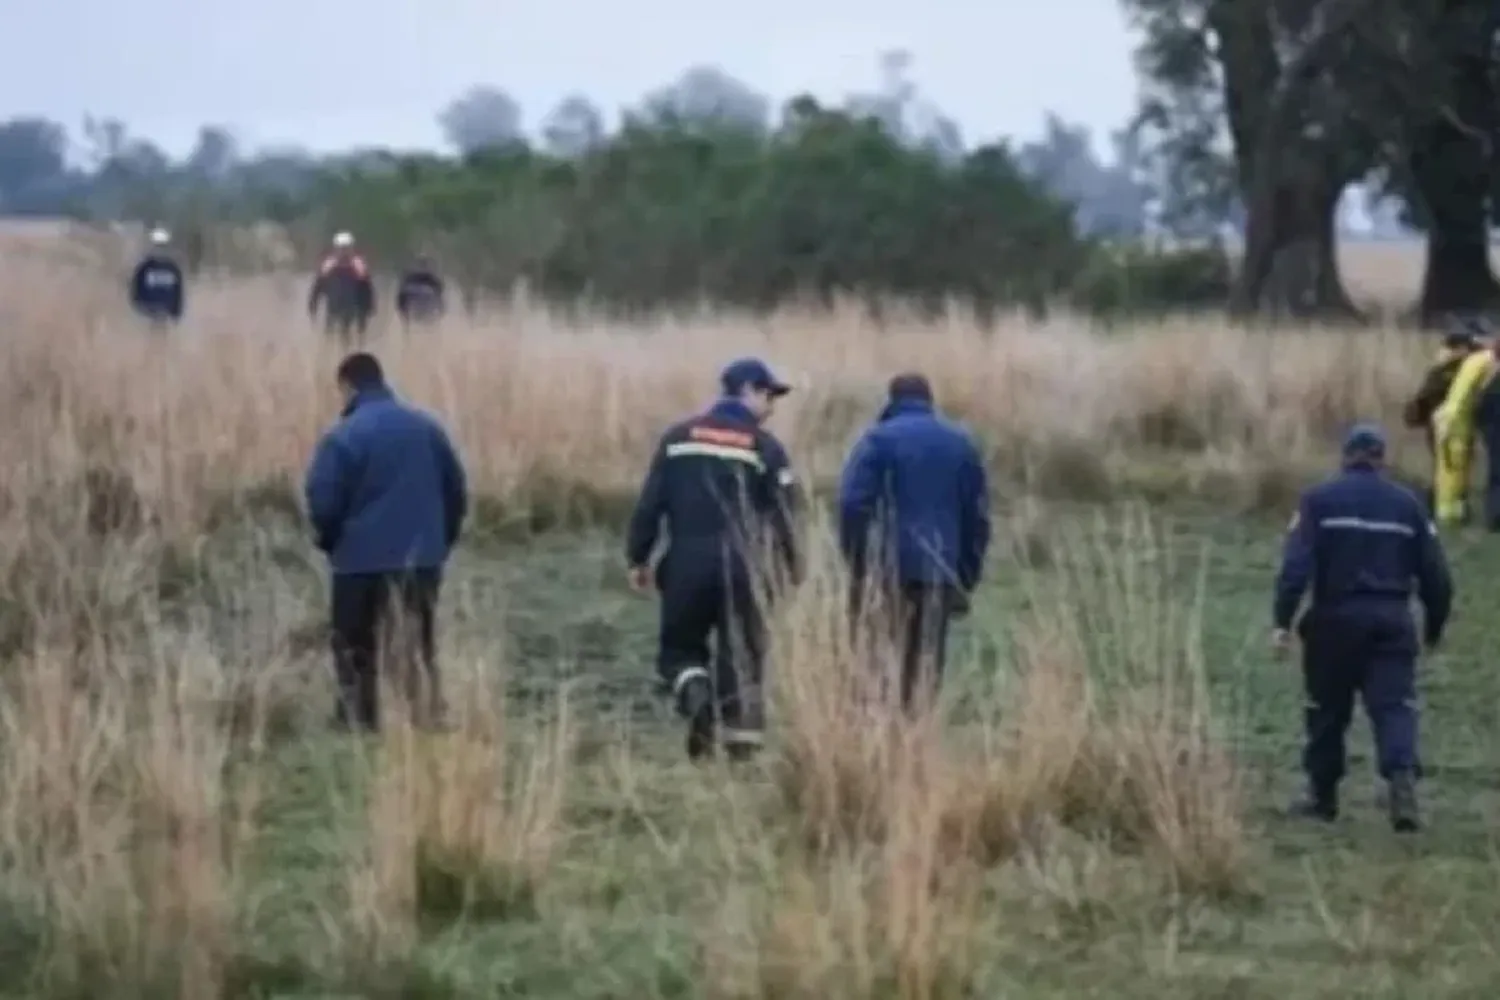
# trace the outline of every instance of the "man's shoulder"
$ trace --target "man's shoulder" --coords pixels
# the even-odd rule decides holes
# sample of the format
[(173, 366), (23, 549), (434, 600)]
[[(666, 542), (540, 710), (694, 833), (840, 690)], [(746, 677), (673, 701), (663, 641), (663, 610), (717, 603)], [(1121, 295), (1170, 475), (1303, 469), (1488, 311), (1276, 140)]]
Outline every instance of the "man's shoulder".
[(1409, 487), (1385, 475), (1356, 475), (1344, 474), (1332, 477), (1305, 490), (1302, 495), (1303, 505), (1330, 509), (1345, 505), (1367, 506), (1373, 499), (1394, 513), (1426, 520), (1426, 506), (1417, 494)]
[(876, 425), (870, 432), (893, 440), (915, 441), (922, 443), (924, 448), (945, 447), (954, 451), (967, 451), (975, 446), (973, 437), (966, 427), (937, 412), (906, 415)]
[(350, 434), (386, 431), (401, 428), (428, 428), (441, 431), (442, 425), (434, 415), (422, 408), (396, 398), (373, 400), (361, 406), (343, 420), (340, 425)]
[(787, 451), (782, 441), (771, 431), (763, 427), (755, 427), (754, 432), (757, 448), (764, 454), (777, 461), (786, 461)]

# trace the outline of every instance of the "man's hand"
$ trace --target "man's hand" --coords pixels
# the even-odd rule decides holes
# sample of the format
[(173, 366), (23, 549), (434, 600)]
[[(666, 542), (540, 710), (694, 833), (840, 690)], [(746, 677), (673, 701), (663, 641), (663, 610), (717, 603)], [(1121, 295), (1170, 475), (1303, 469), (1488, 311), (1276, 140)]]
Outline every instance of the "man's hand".
[(653, 584), (651, 569), (647, 566), (636, 566), (628, 568), (627, 577), (628, 583), (632, 590), (641, 594), (649, 593)]
[(968, 592), (960, 588), (954, 591), (950, 612), (954, 618), (964, 618), (970, 613), (972, 606), (971, 598)]
[(1271, 646), (1273, 654), (1279, 659), (1286, 658), (1292, 646), (1292, 636), (1290, 630), (1277, 628), (1272, 630), (1271, 639)]

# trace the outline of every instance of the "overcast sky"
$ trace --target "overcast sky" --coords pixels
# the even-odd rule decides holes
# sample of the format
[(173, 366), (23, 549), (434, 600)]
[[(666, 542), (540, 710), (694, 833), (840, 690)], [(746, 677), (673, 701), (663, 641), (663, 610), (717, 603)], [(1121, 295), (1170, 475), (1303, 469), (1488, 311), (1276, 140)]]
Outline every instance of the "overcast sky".
[(152, 0), (144, 4), (105, 0), (0, 0), (7, 8), (0, 60), (0, 118), (43, 113), (76, 127), (84, 114), (113, 115), (176, 152), (185, 151), (201, 122), (229, 124), (251, 147), (292, 143), (324, 150), (360, 145), (435, 146), (441, 142), (434, 118), (444, 104), (473, 83), (495, 84), (511, 92), (526, 108), (528, 129), (567, 93), (579, 90), (613, 111), (696, 63), (712, 63), (779, 99), (807, 89), (829, 100), (876, 86), (878, 53), (899, 47), (913, 54), (912, 76), (923, 95), (959, 121), (968, 140), (1035, 133), (1047, 109), (1103, 132), (1122, 123), (1133, 106), (1136, 90), (1118, 0), (764, 0), (741, 4), (696, 0), (252, 0)]

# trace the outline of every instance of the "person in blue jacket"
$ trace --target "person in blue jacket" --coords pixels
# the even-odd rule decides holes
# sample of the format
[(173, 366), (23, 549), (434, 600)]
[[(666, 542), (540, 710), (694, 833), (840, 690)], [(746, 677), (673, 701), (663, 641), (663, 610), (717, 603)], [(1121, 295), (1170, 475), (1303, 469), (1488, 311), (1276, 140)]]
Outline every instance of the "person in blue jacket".
[(951, 619), (968, 611), (969, 596), (980, 581), (991, 535), (987, 476), (979, 449), (966, 431), (937, 413), (930, 382), (921, 374), (902, 374), (889, 383), (889, 399), (876, 424), (864, 434), (847, 459), (840, 488), (840, 547), (852, 575), (854, 612), (859, 617), (879, 612), (901, 648), (900, 698), (907, 712), (925, 709), (941, 680)]
[(170, 234), (159, 228), (149, 233), (150, 249), (133, 270), (131, 284), (131, 306), (142, 316), (158, 324), (175, 323), (181, 320), (184, 308), (184, 276), (181, 268), (170, 252)]
[(1289, 526), (1273, 604), (1273, 647), (1281, 654), (1290, 647), (1293, 623), (1305, 594), (1312, 592), (1309, 607), (1295, 624), (1302, 643), (1306, 701), (1303, 764), (1308, 784), (1305, 796), (1292, 807), (1295, 816), (1332, 822), (1339, 812), (1338, 787), (1346, 768), (1345, 742), (1356, 695), (1361, 697), (1374, 732), (1380, 775), (1389, 783), (1389, 821), (1398, 832), (1414, 831), (1421, 825), (1415, 784), (1419, 775), (1415, 678), (1419, 644), (1410, 604), (1414, 584), (1425, 610), (1423, 636), (1428, 649), (1439, 645), (1451, 611), (1453, 592), (1446, 556), (1428, 511), (1416, 495), (1383, 475), (1387, 441), (1379, 426), (1357, 425), (1345, 440), (1341, 473), (1304, 493)]
[(332, 572), (332, 637), (339, 696), (335, 722), (342, 727), (375, 730), (379, 725), (379, 660), (397, 666), (415, 721), (436, 723), (444, 710), (436, 662), (434, 616), (444, 566), (460, 534), (468, 508), (467, 474), (447, 433), (434, 417), (399, 400), (387, 383), (377, 358), (364, 352), (348, 355), (338, 367), (337, 380), (344, 404), (341, 420), (320, 440), (307, 471), (304, 496), (318, 547), (328, 555)]

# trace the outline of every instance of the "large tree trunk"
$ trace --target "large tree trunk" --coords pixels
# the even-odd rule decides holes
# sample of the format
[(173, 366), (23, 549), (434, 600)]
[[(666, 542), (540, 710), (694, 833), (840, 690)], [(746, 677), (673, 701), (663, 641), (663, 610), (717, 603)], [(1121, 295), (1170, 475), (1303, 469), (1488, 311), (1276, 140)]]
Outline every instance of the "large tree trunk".
[(1232, 311), (1244, 316), (1274, 307), (1302, 316), (1357, 317), (1357, 313), (1339, 281), (1336, 257), (1335, 210), (1348, 178), (1340, 175), (1333, 156), (1322, 150), (1319, 138), (1302, 135), (1301, 109), (1312, 83), (1334, 53), (1338, 42), (1364, 12), (1370, 0), (1324, 0), (1308, 20), (1309, 26), (1296, 53), (1283, 64), (1277, 56), (1270, 4), (1222, 0), (1210, 9), (1210, 18), (1221, 43), (1226, 82), (1226, 101), (1247, 215), (1244, 256), (1231, 300)]
[(1495, 30), (1496, 4), (1483, 0), (1450, 6), (1442, 19), (1439, 40), (1450, 69), (1449, 101), (1421, 134), (1409, 162), (1427, 220), (1427, 260), (1419, 308), (1421, 319), (1428, 324), (1448, 314), (1482, 312), (1500, 305), (1500, 286), (1492, 267), (1489, 250), (1489, 218), (1496, 93), (1490, 72), (1491, 42)]
[(1280, 317), (1345, 319), (1358, 317), (1358, 311), (1343, 288), (1337, 266), (1335, 214), (1344, 183), (1327, 175), (1285, 180), (1274, 189), (1268, 204), (1250, 206), (1250, 215), (1262, 238), (1247, 242), (1237, 289), (1241, 309)]

